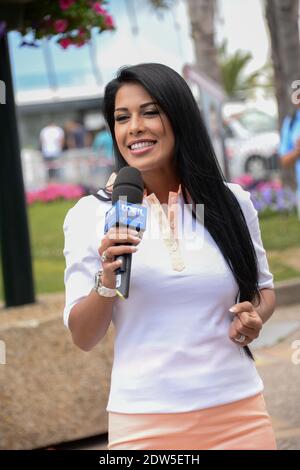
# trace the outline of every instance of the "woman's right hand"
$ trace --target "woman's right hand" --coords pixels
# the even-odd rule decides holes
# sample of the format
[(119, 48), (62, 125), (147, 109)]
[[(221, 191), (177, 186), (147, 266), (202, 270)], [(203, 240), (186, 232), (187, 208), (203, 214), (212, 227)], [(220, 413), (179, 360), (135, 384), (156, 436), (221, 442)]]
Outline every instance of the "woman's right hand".
[[(100, 256), (102, 257), (105, 252), (106, 260), (101, 262), (103, 271), (102, 276), (102, 285), (108, 288), (115, 288), (116, 284), (116, 275), (115, 271), (122, 265), (118, 260), (115, 260), (116, 257), (129, 253), (133, 253), (137, 251), (137, 245), (141, 242), (140, 233), (132, 229), (125, 228), (111, 228), (105, 235), (101, 241), (101, 244), (98, 250)], [(126, 243), (130, 243), (132, 245), (126, 245)]]

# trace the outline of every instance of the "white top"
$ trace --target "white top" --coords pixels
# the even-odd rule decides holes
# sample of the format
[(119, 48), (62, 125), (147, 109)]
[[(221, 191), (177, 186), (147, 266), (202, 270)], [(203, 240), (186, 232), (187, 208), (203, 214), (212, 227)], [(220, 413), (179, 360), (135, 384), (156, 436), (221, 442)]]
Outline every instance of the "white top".
[(42, 152), (45, 157), (55, 157), (59, 156), (62, 151), (63, 147), (64, 131), (58, 126), (50, 125), (42, 129), (40, 133), (40, 139)]
[[(197, 222), (197, 232), (192, 242), (186, 237), (176, 241), (172, 234), (164, 240), (160, 237), (148, 236), (149, 231), (159, 233), (162, 228), (158, 223), (159, 215), (155, 212), (148, 227), (137, 251), (133, 256), (129, 299), (123, 300), (117, 298), (114, 304), (112, 320), (116, 331), (110, 394), (106, 411), (129, 413), (168, 413), (192, 411), (232, 402), (254, 395), (262, 391), (263, 385), (253, 362), (239, 345), (232, 342), (228, 336), (232, 316), (228, 309), (237, 302), (238, 286), (217, 245), (202, 224)], [(66, 301), (64, 321), (67, 327), (70, 309), (92, 290), (95, 272), (102, 266), (97, 249), (103, 236), (104, 216), (111, 203), (101, 202), (91, 195), (80, 200), (68, 213), (64, 222), (66, 269), (65, 273)], [(261, 239), (257, 213), (250, 199), (250, 194), (242, 189), (239, 185), (226, 183), (237, 197), (246, 219), (258, 258), (259, 266), (259, 288), (273, 288), (273, 278), (270, 272)], [(154, 194), (150, 195), (143, 199), (150, 209)], [(183, 199), (180, 193), (179, 202), (183, 208)]]

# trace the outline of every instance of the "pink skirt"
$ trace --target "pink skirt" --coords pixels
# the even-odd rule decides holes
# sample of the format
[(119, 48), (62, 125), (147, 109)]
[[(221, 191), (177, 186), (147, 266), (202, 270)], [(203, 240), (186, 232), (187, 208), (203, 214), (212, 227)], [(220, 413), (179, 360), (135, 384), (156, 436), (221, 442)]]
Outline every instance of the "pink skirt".
[(267, 411), (263, 395), (261, 393), (255, 396), (227, 404), (206, 409), (188, 412), (149, 414), (131, 414), (108, 412), (108, 450), (157, 450), (161, 449), (166, 450), (276, 450), (276, 443), (270, 417)]

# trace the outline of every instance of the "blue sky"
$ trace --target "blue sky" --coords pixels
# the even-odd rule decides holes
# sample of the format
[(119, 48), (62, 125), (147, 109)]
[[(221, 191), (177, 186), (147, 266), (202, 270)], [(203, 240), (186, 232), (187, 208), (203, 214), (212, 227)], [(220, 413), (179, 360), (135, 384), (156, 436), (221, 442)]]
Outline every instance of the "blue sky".
[[(98, 67), (100, 71), (103, 84), (110, 80), (121, 65), (153, 61), (166, 63), (180, 72), (184, 63), (193, 63), (193, 46), (189, 34), (189, 21), (186, 15), (186, 9), (183, 0), (179, 0), (176, 8), (171, 12), (165, 12), (161, 18), (151, 10), (146, 0), (129, 0), (136, 6), (138, 33), (136, 37), (132, 32), (124, 0), (109, 0), (109, 10), (116, 19), (117, 31), (95, 35), (95, 42)], [(268, 40), (264, 24), (260, 0), (220, 0), (219, 17), (217, 32), (218, 39), (227, 38), (230, 52), (239, 48), (252, 51), (254, 58), (248, 69), (254, 69), (264, 65), (268, 52)], [(42, 47), (38, 48), (19, 47), (21, 39), (18, 33), (10, 33), (10, 43), (13, 68), (17, 90), (48, 86)], [(90, 61), (90, 51), (87, 45), (79, 49), (71, 47), (67, 51), (63, 50), (52, 41), (50, 45), (56, 73), (61, 87), (67, 84), (80, 85), (88, 85), (95, 82)]]

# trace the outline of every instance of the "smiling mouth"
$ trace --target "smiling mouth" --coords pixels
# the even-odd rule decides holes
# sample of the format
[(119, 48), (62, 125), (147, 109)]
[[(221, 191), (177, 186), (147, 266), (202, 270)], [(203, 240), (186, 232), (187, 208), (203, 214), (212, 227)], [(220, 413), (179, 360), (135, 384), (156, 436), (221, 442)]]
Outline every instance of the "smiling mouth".
[(133, 144), (130, 146), (129, 145), (130, 152), (134, 155), (138, 155), (146, 153), (152, 150), (154, 147), (157, 141), (146, 141), (144, 142)]

